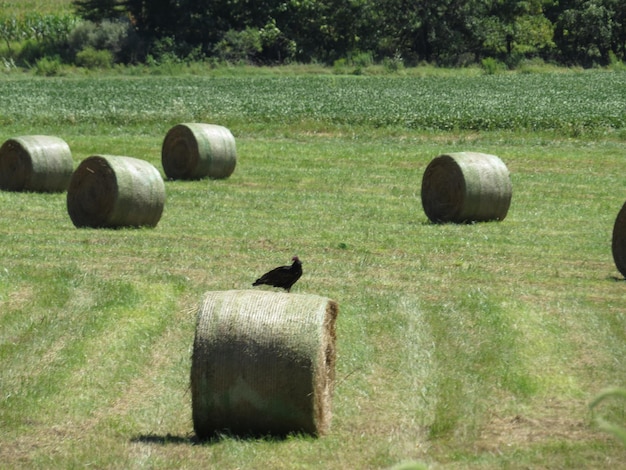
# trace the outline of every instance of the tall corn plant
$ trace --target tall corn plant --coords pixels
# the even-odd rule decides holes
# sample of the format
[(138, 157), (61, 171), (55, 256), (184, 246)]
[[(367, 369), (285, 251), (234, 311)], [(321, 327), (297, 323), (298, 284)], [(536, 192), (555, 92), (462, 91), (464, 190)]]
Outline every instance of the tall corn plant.
[(8, 16), (4, 17), (0, 17), (0, 38), (6, 43), (7, 49), (9, 56), (13, 55), (11, 48), (11, 43), (20, 40), (22, 37), (23, 31), (16, 17), (14, 16)]
[(80, 20), (77, 16), (69, 14), (43, 14), (34, 12), (21, 17), (14, 15), (0, 16), (0, 37), (6, 44), (9, 55), (12, 55), (11, 43), (29, 39), (33, 39), (39, 42), (55, 43), (60, 42), (66, 39), (68, 35)]

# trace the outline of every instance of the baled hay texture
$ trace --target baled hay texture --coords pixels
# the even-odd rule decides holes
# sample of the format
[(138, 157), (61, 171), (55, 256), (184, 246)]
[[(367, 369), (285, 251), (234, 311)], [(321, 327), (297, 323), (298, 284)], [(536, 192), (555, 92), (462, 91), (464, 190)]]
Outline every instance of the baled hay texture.
[(148, 162), (131, 157), (104, 155), (96, 155), (83, 160), (72, 176), (67, 195), (67, 205), (69, 216), (76, 227), (112, 228), (123, 227), (156, 226), (162, 214), (165, 198), (165, 188), (163, 180), (158, 170)]
[(73, 170), (73, 162), (71, 152), (67, 143), (59, 137), (39, 135), (17, 137), (7, 140), (0, 148), (0, 189), (14, 191), (61, 192), (67, 189)]
[(461, 223), (496, 220), (502, 220), (506, 217), (512, 197), (512, 186), (508, 169), (497, 156), (474, 152), (460, 152), (441, 155), (432, 160), (426, 169), (422, 179), (421, 197), (424, 210), (428, 218), (434, 223), (449, 222)]
[(167, 133), (162, 146), (162, 164), (167, 177), (173, 179), (200, 179), (206, 177), (217, 179), (227, 178), (232, 174), (235, 168), (237, 158), (235, 140), (231, 132), (223, 126), (199, 123), (185, 123), (173, 127)]
[(624, 203), (616, 218), (613, 229), (612, 238), (612, 252), (615, 264), (620, 273), (626, 277), (626, 203)]
[(334, 388), (336, 349), (335, 323), (338, 312), (337, 302), (319, 296), (254, 290), (213, 291), (206, 294), (198, 312), (191, 371), (192, 411), (195, 432), (202, 440), (223, 432), (241, 435), (284, 435), (294, 432), (303, 432), (318, 436), (325, 434), (330, 429), (332, 393)]

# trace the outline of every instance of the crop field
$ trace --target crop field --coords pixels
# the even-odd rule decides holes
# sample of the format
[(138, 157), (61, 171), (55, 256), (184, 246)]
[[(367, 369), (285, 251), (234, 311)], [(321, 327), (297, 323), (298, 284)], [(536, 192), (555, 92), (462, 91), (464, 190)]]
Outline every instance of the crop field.
[[(148, 161), (163, 174), (160, 149), (167, 130), (181, 122), (204, 122), (228, 126), (237, 141), (237, 167), (229, 179), (165, 182), (166, 203), (156, 228), (76, 229), (67, 214), (66, 193), (0, 193), (0, 468), (180, 468), (363, 469), (418, 468), (472, 469), (527, 468), (625, 468), (625, 445), (598, 426), (598, 418), (625, 426), (626, 403), (612, 398), (591, 411), (591, 400), (608, 387), (626, 387), (626, 283), (612, 260), (611, 237), (614, 221), (626, 198), (626, 72), (592, 71), (435, 77), (272, 74), (252, 75), (96, 75), (41, 78), (16, 74), (0, 76), (0, 143), (16, 135), (58, 135), (70, 145), (75, 166), (90, 155), (128, 155)], [(225, 434), (207, 442), (196, 439), (191, 416), (190, 367), (198, 304), (206, 291), (246, 289), (267, 269), (287, 263), (295, 254), (302, 260), (304, 273), (289, 295), (315, 294), (338, 301), (336, 377), (329, 434), (252, 437)], [(464, 150), (498, 155), (510, 171), (513, 192), (510, 210), (504, 220), (469, 224), (433, 224), (425, 217), (419, 196), (425, 167), (437, 155)]]
[(41, 14), (59, 14), (72, 12), (71, 4), (72, 0), (4, 0), (0, 2), (0, 14), (9, 16), (12, 15), (20, 16), (26, 14), (34, 12)]
[(348, 76), (256, 77), (155, 77), (150, 80), (129, 78), (21, 80), (0, 81), (1, 124), (6, 125), (28, 116), (34, 125), (58, 124), (151, 125), (164, 121), (211, 119), (243, 126), (303, 122), (325, 124), (440, 131), (463, 130), (558, 131), (570, 134), (587, 130), (626, 129), (626, 79), (624, 73), (591, 71), (578, 73), (521, 74), (465, 77), (425, 77), (418, 80), (412, 77), (352, 77)]

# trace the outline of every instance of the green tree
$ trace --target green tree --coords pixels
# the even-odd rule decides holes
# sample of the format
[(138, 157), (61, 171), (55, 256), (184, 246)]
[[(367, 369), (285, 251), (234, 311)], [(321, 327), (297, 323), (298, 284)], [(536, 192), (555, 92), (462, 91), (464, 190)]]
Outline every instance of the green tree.
[(72, 3), (76, 14), (84, 19), (95, 22), (99, 22), (105, 19), (116, 19), (121, 15), (124, 9), (123, 0), (73, 0)]
[(626, 3), (622, 0), (614, 0), (613, 37), (613, 51), (622, 61), (626, 60)]
[(555, 29), (554, 39), (562, 62), (589, 66), (595, 64), (607, 64), (613, 54), (620, 60), (626, 59), (626, 3), (622, 0), (560, 0), (552, 5), (548, 10), (548, 18), (553, 22)]
[(383, 0), (379, 12), (380, 51), (385, 56), (400, 55), (410, 63), (422, 60), (433, 62), (450, 62), (465, 54), (478, 54), (480, 46), (478, 30), (479, 24), (477, 20), (488, 10), (490, 0), (444, 0), (437, 2), (426, 0), (413, 1), (405, 0)]
[(477, 19), (483, 46), (483, 54), (488, 56), (501, 57), (510, 60), (515, 57), (521, 57), (526, 55), (545, 54), (551, 51), (554, 47), (553, 36), (553, 26), (549, 19), (545, 16), (546, 8), (552, 4), (551, 0), (532, 0), (528, 1), (512, 0), (493, 0), (485, 15)]
[[(193, 50), (200, 50), (205, 54), (215, 54), (219, 43), (222, 53), (235, 45), (249, 51), (245, 57), (264, 62), (278, 62), (295, 58), (302, 61), (319, 60), (327, 63), (361, 52), (372, 53), (376, 58), (397, 57), (410, 64), (425, 61), (456, 65), (478, 60), (484, 57), (495, 57), (513, 66), (519, 58), (536, 55), (547, 57), (557, 56), (567, 63), (606, 63), (614, 55), (623, 60), (626, 53), (626, 3), (622, 0), (440, 0), (436, 2), (429, 0), (260, 0), (253, 2), (246, 0), (74, 0), (77, 10), (82, 16), (99, 20), (118, 17), (122, 11), (127, 13), (136, 31), (158, 50), (180, 56)], [(258, 34), (261, 51), (252, 40)]]
[(569, 3), (570, 8), (563, 10), (558, 17), (555, 26), (555, 40), (566, 62), (588, 65), (595, 63), (608, 63), (610, 53), (612, 48), (614, 28), (613, 12), (611, 2), (600, 0), (583, 0)]
[(314, 59), (329, 63), (339, 58), (345, 57), (356, 50), (362, 47), (361, 42), (362, 14), (365, 10), (367, 2), (363, 0), (291, 0), (285, 4), (285, 8), (277, 9), (275, 15), (277, 25), (297, 46), (297, 54), (299, 59), (304, 60)]
[(123, 7), (129, 14), (134, 25), (141, 34), (149, 38), (157, 38), (175, 35), (178, 27), (181, 21), (179, 18), (181, 11), (174, 0), (122, 0)]

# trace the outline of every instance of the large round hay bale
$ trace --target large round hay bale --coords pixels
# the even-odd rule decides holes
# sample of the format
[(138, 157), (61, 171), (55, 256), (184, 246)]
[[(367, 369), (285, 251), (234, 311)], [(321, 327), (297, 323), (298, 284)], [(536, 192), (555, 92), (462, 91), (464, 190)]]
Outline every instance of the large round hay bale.
[(235, 140), (230, 130), (222, 126), (202, 123), (183, 123), (175, 126), (168, 131), (162, 145), (162, 164), (167, 177), (173, 179), (200, 179), (206, 177), (217, 179), (227, 178), (232, 174), (235, 168), (237, 158)]
[(461, 152), (441, 155), (432, 160), (425, 170), (422, 182), (421, 197), (424, 210), (428, 218), (435, 223), (449, 222), (462, 223), (497, 220), (502, 220), (506, 217), (512, 197), (512, 187), (509, 172), (505, 164), (495, 155), (473, 152)]
[(67, 195), (67, 205), (69, 216), (76, 227), (112, 228), (123, 227), (156, 226), (162, 214), (165, 198), (165, 188), (163, 180), (158, 170), (148, 162), (130, 157), (106, 155), (94, 155), (82, 161), (72, 176)]
[(67, 189), (73, 170), (73, 162), (69, 145), (62, 139), (54, 136), (36, 135), (29, 135), (12, 138), (4, 142), (0, 149), (0, 189), (14, 191), (61, 192)]
[(303, 432), (318, 436), (326, 433), (330, 426), (336, 352), (335, 322), (338, 312), (337, 302), (318, 296), (265, 291), (233, 290), (206, 293), (198, 312), (191, 370), (192, 413), (195, 432), (201, 440), (223, 432), (241, 435), (284, 435), (294, 432)]
[(626, 277), (626, 203), (624, 203), (616, 218), (613, 229), (612, 238), (612, 252), (615, 264), (619, 272)]

